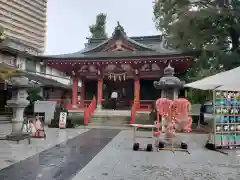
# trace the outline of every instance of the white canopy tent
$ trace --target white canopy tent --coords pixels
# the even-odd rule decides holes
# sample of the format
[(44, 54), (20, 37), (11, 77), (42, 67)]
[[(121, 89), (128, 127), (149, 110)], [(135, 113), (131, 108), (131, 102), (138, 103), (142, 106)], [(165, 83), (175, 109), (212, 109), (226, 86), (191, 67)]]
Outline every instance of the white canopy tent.
[(219, 73), (215, 75), (210, 76), (202, 79), (185, 85), (184, 87), (188, 87), (197, 89), (206, 90), (217, 90), (236, 91), (240, 91), (240, 67), (238, 67), (231, 70)]

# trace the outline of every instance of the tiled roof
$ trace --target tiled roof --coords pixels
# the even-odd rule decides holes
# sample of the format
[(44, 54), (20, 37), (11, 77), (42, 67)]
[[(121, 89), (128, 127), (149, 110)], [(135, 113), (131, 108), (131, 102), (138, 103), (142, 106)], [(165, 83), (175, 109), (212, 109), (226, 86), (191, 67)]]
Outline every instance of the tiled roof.
[[(182, 51), (168, 48), (166, 40), (161, 36), (160, 35), (152, 36), (150, 36), (128, 37), (120, 24), (118, 24), (115, 29), (112, 35), (109, 39), (95, 39), (89, 38), (87, 44), (85, 44), (85, 48), (79, 51), (73, 53), (56, 55), (51, 55), (41, 56), (45, 59), (62, 59), (60, 58), (69, 59), (75, 58), (80, 60), (83, 59), (105, 58), (132, 57), (142, 56), (163, 55), (171, 55), (184, 53)], [(128, 43), (133, 45), (136, 49), (135, 51), (131, 51), (111, 52), (104, 52), (102, 51), (110, 41), (114, 40), (118, 40), (119, 39), (125, 39)]]
[(60, 88), (67, 89), (71, 89), (71, 86), (66, 85), (59, 82), (53, 79), (47, 78), (41, 75), (36, 74), (28, 72), (24, 72), (21, 74), (29, 79), (29, 81), (34, 81), (40, 83), (40, 86), (51, 87)]

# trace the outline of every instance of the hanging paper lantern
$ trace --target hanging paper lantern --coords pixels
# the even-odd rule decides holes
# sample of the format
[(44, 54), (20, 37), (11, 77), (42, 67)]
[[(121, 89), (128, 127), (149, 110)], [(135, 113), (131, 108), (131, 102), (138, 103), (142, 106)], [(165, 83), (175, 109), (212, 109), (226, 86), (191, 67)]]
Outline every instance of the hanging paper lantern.
[(172, 100), (165, 98), (159, 98), (156, 102), (156, 108), (160, 115), (164, 116), (168, 116), (170, 113), (170, 109), (172, 102)]
[(179, 120), (183, 119), (188, 116), (189, 113), (191, 108), (191, 104), (188, 100), (183, 98), (178, 98), (180, 99), (175, 99), (173, 102), (173, 110), (172, 108), (174, 115), (174, 117), (177, 119), (175, 120), (181, 121)]
[(179, 126), (186, 132), (190, 132), (192, 129), (191, 130), (192, 123), (192, 119), (189, 115), (191, 104), (187, 99), (181, 98), (173, 100), (172, 100), (165, 98), (161, 98), (156, 101), (156, 108), (159, 114), (165, 118), (166, 132), (166, 137), (170, 138), (175, 136), (175, 132), (177, 127), (181, 124), (183, 126)]

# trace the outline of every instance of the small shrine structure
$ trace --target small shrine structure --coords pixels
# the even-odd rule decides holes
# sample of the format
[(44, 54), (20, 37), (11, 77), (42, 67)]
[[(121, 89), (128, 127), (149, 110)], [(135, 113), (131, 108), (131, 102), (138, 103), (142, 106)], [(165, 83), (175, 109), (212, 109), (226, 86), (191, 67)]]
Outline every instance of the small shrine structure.
[[(161, 35), (153, 36), (129, 37), (124, 30), (124, 28), (118, 23), (114, 30), (111, 37), (107, 39), (100, 39), (88, 38), (88, 43), (86, 44), (84, 49), (74, 53), (41, 57), (43, 62), (49, 66), (65, 73), (72, 78), (72, 103), (66, 107), (69, 110), (77, 110), (82, 108), (84, 103), (95, 96), (98, 109), (104, 108), (104, 105), (107, 104), (107, 100), (110, 96), (111, 92), (117, 90), (119, 93), (119, 107), (123, 108), (126, 107), (130, 109), (133, 100), (141, 102), (143, 100), (150, 99), (153, 101), (157, 99), (159, 91), (154, 88), (153, 83), (164, 75), (164, 69), (170, 64), (175, 71), (175, 75), (183, 73), (189, 68), (192, 62), (193, 52), (186, 52), (169, 48), (166, 40)], [(79, 103), (78, 99), (78, 85), (79, 79), (82, 83), (81, 90), (81, 99)], [(157, 97), (151, 97), (155, 92)]]

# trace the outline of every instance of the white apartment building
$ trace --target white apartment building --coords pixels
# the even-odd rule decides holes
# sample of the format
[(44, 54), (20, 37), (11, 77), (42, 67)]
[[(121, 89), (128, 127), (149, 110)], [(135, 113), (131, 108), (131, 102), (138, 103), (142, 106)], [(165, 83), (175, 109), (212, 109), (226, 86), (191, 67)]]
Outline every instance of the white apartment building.
[(4, 28), (4, 35), (12, 39), (18, 40), (22, 43), (34, 48), (37, 50), (37, 54), (42, 54), (45, 49), (46, 38), (47, 8), (47, 0), (0, 0), (0, 23)]

